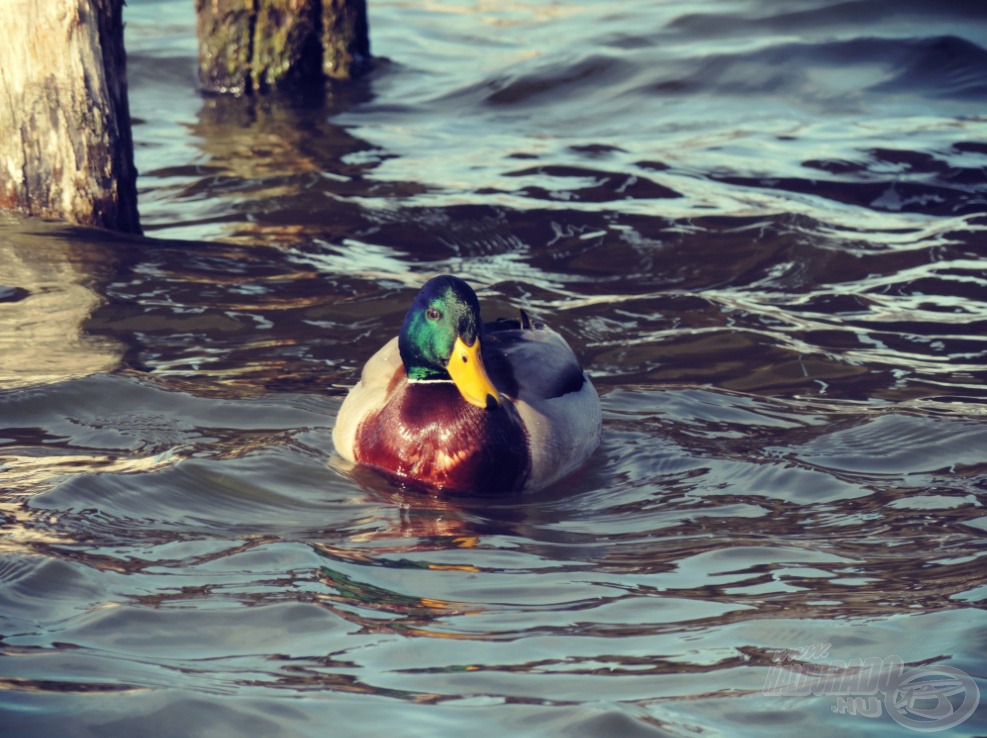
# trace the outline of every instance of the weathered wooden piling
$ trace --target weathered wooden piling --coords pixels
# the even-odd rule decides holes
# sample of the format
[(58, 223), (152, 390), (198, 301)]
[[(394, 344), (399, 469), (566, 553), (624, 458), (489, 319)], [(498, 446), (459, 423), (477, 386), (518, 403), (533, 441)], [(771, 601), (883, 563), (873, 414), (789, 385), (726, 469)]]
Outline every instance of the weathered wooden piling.
[(196, 0), (198, 23), (200, 80), (207, 90), (218, 92), (250, 93), (281, 89), (295, 89), (324, 82), (326, 78), (341, 80), (356, 77), (369, 66), (370, 57), (366, 2), (362, 0)]
[(139, 232), (135, 170), (129, 115), (121, 0), (5, 0), (0, 19), (0, 124), (0, 207), (28, 214), (129, 232)]
[(345, 80), (359, 75), (369, 67), (371, 62), (366, 0), (322, 0), (322, 28), (323, 72), (327, 78)]

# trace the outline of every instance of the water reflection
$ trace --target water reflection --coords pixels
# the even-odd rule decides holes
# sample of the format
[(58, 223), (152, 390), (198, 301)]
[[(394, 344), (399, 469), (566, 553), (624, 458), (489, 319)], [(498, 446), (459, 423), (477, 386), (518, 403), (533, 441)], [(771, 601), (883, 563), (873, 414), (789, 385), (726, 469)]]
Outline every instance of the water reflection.
[(61, 240), (64, 228), (39, 222), (26, 223), (12, 216), (0, 216), (0, 375), (0, 389), (45, 384), (116, 368), (122, 359), (123, 347), (113, 340), (88, 334), (82, 330), (83, 323), (102, 301), (99, 284), (111, 270), (113, 262), (112, 247), (86, 241), (75, 248)]
[(318, 238), (336, 243), (366, 228), (359, 203), (361, 197), (384, 198), (420, 191), (416, 185), (395, 183), (385, 186), (368, 183), (365, 178), (385, 154), (354, 135), (348, 127), (332, 123), (332, 117), (349, 108), (373, 100), (370, 83), (338, 87), (325, 92), (261, 97), (204, 96), (194, 122), (188, 125), (189, 138), (198, 151), (193, 163), (155, 168), (145, 176), (164, 185), (153, 192), (155, 199), (166, 196), (172, 206), (182, 206), (181, 225), (169, 224), (168, 236), (183, 236), (212, 231), (211, 226), (219, 226), (222, 239), (232, 243), (294, 246)]

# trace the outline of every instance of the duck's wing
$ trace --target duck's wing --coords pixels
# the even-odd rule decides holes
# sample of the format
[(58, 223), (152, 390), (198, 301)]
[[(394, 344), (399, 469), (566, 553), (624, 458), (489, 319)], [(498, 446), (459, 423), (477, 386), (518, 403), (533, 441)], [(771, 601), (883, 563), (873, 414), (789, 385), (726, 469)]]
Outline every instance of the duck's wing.
[(485, 334), (483, 345), (483, 361), (492, 380), (497, 388), (512, 397), (530, 402), (537, 402), (563, 396), (580, 390), (587, 380), (571, 348), (560, 335), (543, 324), (529, 322), (530, 328), (505, 328), (502, 321), (498, 328)]
[[(528, 488), (541, 488), (567, 475), (583, 464), (600, 443), (602, 418), (599, 398), (594, 387), (582, 370), (572, 350), (560, 335), (543, 324), (523, 317), (515, 322), (501, 321), (483, 336), (483, 360), (491, 379), (500, 391), (513, 398), (525, 428), (531, 463)], [(532, 327), (521, 328), (526, 323)]]

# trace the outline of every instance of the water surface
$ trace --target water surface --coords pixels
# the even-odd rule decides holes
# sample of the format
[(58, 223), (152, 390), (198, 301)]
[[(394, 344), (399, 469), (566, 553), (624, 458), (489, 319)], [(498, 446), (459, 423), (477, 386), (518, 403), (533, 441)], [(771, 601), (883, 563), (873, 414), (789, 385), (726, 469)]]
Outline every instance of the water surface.
[[(908, 735), (892, 718), (840, 714), (835, 696), (783, 697), (762, 692), (777, 665), (899, 656), (909, 668), (950, 666), (975, 677), (985, 695), (987, 499), (987, 10), (959, 0), (744, 2), (370, 2), (375, 74), (320, 98), (226, 99), (197, 92), (193, 10), (185, 0), (131, 0), (126, 10), (130, 88), (145, 240), (4, 217), (0, 237), (0, 722), (12, 736), (324, 735), (338, 725), (350, 735), (695, 736)], [(428, 277), (449, 271), (473, 281), (489, 318), (524, 307), (556, 327), (579, 353), (603, 398), (604, 443), (582, 472), (540, 493), (495, 499), (437, 498), (396, 489), (370, 473), (346, 468), (330, 453), (333, 418), (364, 361), (396, 331), (412, 295)], [(982, 709), (947, 735), (987, 734)]]

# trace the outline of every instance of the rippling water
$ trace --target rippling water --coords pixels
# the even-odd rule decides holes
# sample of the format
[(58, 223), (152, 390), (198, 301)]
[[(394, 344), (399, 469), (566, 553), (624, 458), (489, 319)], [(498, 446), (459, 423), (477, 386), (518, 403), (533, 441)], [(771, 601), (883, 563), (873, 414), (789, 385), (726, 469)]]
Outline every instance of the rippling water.
[[(954, 667), (975, 678), (987, 698), (984, 555), (987, 551), (987, 8), (968, 0), (627, 2), (370, 2), (376, 70), (371, 79), (312, 100), (203, 98), (196, 90), (194, 16), (187, 0), (130, 0), (125, 15), (145, 240), (6, 218), (0, 221), (0, 719), (10, 736), (321, 735), (339, 725), (350, 735), (698, 736), (897, 735), (909, 733), (890, 718), (841, 714), (836, 696), (785, 697), (763, 693), (782, 666), (900, 656), (908, 667)], [(559, 329), (582, 357), (604, 400), (605, 442), (582, 473), (534, 495), (479, 500), (410, 494), (331, 458), (331, 429), (341, 400), (365, 360), (394, 332), (417, 285), (440, 271), (471, 279), (490, 318), (523, 305)], [(947, 734), (984, 735), (983, 709)]]

